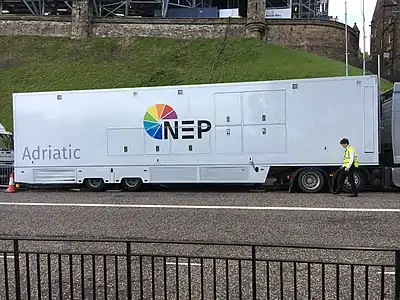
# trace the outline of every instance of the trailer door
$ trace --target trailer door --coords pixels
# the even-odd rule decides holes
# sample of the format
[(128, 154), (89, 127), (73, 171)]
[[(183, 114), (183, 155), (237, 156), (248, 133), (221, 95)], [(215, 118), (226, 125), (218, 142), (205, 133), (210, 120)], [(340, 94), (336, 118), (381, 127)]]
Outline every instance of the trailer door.
[(365, 86), (364, 89), (364, 142), (363, 146), (364, 150), (364, 153), (375, 153), (375, 141), (376, 137), (374, 127), (375, 129), (376, 116), (375, 112), (377, 106), (375, 94), (375, 90), (373, 86)]

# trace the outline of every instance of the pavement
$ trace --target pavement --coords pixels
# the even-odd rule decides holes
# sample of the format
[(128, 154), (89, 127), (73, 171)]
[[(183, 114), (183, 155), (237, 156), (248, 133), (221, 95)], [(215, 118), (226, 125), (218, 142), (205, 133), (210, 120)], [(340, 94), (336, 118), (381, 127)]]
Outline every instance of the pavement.
[[(12, 237), (110, 239), (181, 241), (203, 241), (227, 243), (248, 243), (262, 245), (299, 245), (341, 247), (374, 247), (395, 248), (400, 246), (400, 228), (400, 193), (363, 193), (357, 198), (349, 198), (344, 195), (316, 194), (290, 194), (282, 192), (253, 193), (240, 191), (230, 192), (151, 191), (142, 193), (108, 192), (101, 193), (33, 191), (12, 194), (0, 193), (0, 237)], [(334, 299), (336, 295), (336, 279), (339, 278), (340, 299), (350, 299), (353, 286), (355, 299), (365, 298), (365, 264), (378, 264), (368, 269), (369, 293), (368, 299), (380, 299), (381, 293), (388, 299), (393, 299), (394, 269), (394, 252), (337, 251), (265, 247), (257, 247), (257, 299), (308, 299), (308, 290), (312, 291), (310, 299)], [(166, 278), (168, 299), (176, 299), (176, 267), (178, 275), (180, 299), (200, 299), (202, 288), (207, 299), (224, 299), (228, 290), (229, 299), (251, 299), (252, 283), (251, 247), (133, 243), (131, 251), (131, 277), (133, 299), (140, 299), (141, 289), (144, 299), (152, 299), (154, 286), (154, 299), (164, 299), (164, 278)], [(23, 299), (27, 299), (27, 278), (31, 279), (32, 300), (37, 296), (37, 265), (40, 267), (42, 297), (46, 297), (51, 289), (54, 299), (70, 299), (71, 285), (76, 298), (81, 290), (81, 262), (84, 258), (84, 299), (107, 299), (126, 299), (127, 285), (127, 243), (68, 243), (59, 241), (51, 243), (39, 242), (20, 242), (21, 259), (20, 264)], [(6, 280), (10, 285), (8, 291), (14, 300), (14, 271), (15, 257), (11, 254), (6, 260), (0, 259), (0, 299), (6, 299)], [(12, 242), (2, 242), (0, 248), (3, 252), (12, 250)], [(27, 261), (26, 251), (45, 252), (38, 257), (32, 253)], [(342, 265), (326, 264), (323, 268), (322, 262), (345, 263)], [(49, 269), (47, 252), (56, 253), (50, 257)], [(60, 266), (64, 269), (60, 278), (58, 271)], [(83, 252), (97, 255), (79, 256)], [(116, 280), (115, 260), (119, 272)], [(175, 256), (179, 256), (179, 265), (175, 261)], [(108, 276), (104, 281), (104, 268)], [(120, 293), (115, 295), (117, 285)], [(243, 258), (239, 265), (238, 257)], [(296, 271), (296, 284), (293, 276)], [(165, 261), (162, 255), (168, 255)]]

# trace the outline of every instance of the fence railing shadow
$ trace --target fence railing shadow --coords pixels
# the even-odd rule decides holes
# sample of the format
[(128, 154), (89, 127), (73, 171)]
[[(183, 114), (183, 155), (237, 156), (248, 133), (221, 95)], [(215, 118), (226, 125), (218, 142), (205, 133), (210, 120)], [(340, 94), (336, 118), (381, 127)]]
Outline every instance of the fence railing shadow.
[(264, 245), (237, 243), (193, 242), (189, 241), (123, 240), (106, 239), (102, 240), (67, 239), (32, 239), (5, 237), (0, 240), (0, 299), (109, 299), (200, 299), (399, 299), (400, 269), (400, 249), (394, 249), (320, 247), (283, 245)]

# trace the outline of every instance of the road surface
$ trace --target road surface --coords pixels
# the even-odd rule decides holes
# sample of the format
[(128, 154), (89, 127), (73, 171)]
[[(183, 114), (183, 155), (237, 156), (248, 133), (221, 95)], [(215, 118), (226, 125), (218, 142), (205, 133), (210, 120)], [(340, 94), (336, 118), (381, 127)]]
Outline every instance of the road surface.
[[(0, 236), (51, 237), (94, 239), (152, 239), (172, 241), (187, 240), (275, 245), (279, 244), (344, 247), (399, 247), (400, 243), (400, 200), (400, 193), (365, 193), (356, 198), (326, 194), (290, 194), (278, 192), (259, 193), (239, 192), (226, 193), (212, 192), (160, 192), (132, 193), (116, 192), (94, 193), (70, 192), (36, 192), (0, 193)], [(188, 259), (180, 258), (178, 266), (178, 274), (180, 299), (188, 299), (188, 294), (192, 293), (192, 299), (200, 299), (202, 286), (205, 299), (213, 299), (214, 287), (218, 299), (225, 299), (227, 289), (230, 299), (238, 299), (241, 291), (243, 299), (250, 299), (252, 291), (252, 261), (242, 261), (240, 267), (242, 275), (239, 279), (239, 263), (231, 258), (226, 268), (226, 260), (201, 259), (191, 259), (189, 268)], [(324, 279), (326, 299), (334, 299), (336, 291), (336, 265), (326, 265), (324, 271), (321, 264), (296, 264), (296, 284), (294, 280), (294, 262), (257, 262), (257, 294), (260, 299), (281, 299), (281, 287), (283, 299), (307, 298), (309, 282), (313, 299), (322, 299), (322, 279)], [(126, 244), (99, 244), (93, 245), (73, 243), (34, 244), (21, 242), (20, 249), (61, 253), (81, 252), (107, 254), (106, 260), (107, 280), (104, 282), (104, 256), (95, 256), (95, 271), (93, 276), (92, 256), (84, 256), (85, 284), (84, 299), (93, 299), (94, 290), (98, 299), (105, 299), (104, 286), (110, 299), (115, 299), (115, 253), (126, 254)], [(140, 256), (133, 256), (131, 266), (133, 299), (140, 299), (141, 288), (145, 299), (152, 299), (152, 279), (156, 299), (164, 299), (164, 270), (166, 275), (168, 299), (176, 299), (176, 258), (155, 257), (153, 261), (148, 257), (142, 257), (142, 277), (140, 277)], [(393, 253), (306, 251), (298, 251), (282, 248), (257, 248), (257, 257), (284, 260), (345, 262), (349, 264), (383, 263), (393, 265)], [(39, 256), (41, 269), (42, 297), (47, 297), (48, 290), (52, 290), (54, 299), (59, 299), (59, 286), (66, 299), (70, 299), (70, 280), (69, 269), (72, 265), (73, 292), (79, 300), (81, 265), (81, 256), (73, 256), (71, 265), (69, 255), (62, 256), (63, 277), (59, 280), (57, 255), (51, 257), (51, 287), (47, 283), (48, 273), (47, 254)], [(251, 248), (176, 245), (132, 244), (132, 253), (159, 255), (238, 257), (251, 258)], [(339, 266), (340, 299), (351, 299), (352, 277), (356, 299), (365, 295), (365, 266)], [(380, 299), (382, 268), (370, 266), (369, 277), (370, 285), (368, 291), (371, 299)], [(121, 256), (118, 260), (118, 272), (119, 299), (126, 299), (126, 257)], [(31, 255), (29, 259), (32, 299), (37, 297), (37, 256)], [(386, 299), (393, 299), (393, 269), (388, 267), (383, 269)], [(8, 271), (9, 293), (14, 297), (14, 272), (15, 257), (10, 256), (6, 259)], [(24, 271), (22, 275), (22, 293), (26, 296), (26, 254), (21, 254), (20, 269)], [(0, 281), (0, 298), (5, 300), (6, 286)], [(0, 260), (0, 276), (5, 278), (4, 261)], [(3, 243), (3, 250), (12, 250), (12, 243)], [(189, 273), (191, 280), (191, 291), (188, 286)], [(293, 294), (297, 286), (297, 297)], [(214, 262), (216, 279), (214, 283)]]

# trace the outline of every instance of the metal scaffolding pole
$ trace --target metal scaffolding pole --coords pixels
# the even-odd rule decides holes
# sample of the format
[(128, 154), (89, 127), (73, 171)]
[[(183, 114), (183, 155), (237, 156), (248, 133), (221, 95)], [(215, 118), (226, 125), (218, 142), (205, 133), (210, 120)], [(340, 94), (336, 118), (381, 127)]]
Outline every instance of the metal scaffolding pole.
[(347, 0), (345, 0), (345, 50), (346, 68), (346, 76), (348, 76), (348, 36), (347, 19)]
[(366, 73), (366, 38), (365, 21), (365, 0), (362, 0), (362, 7), (363, 25), (363, 75), (367, 74)]

